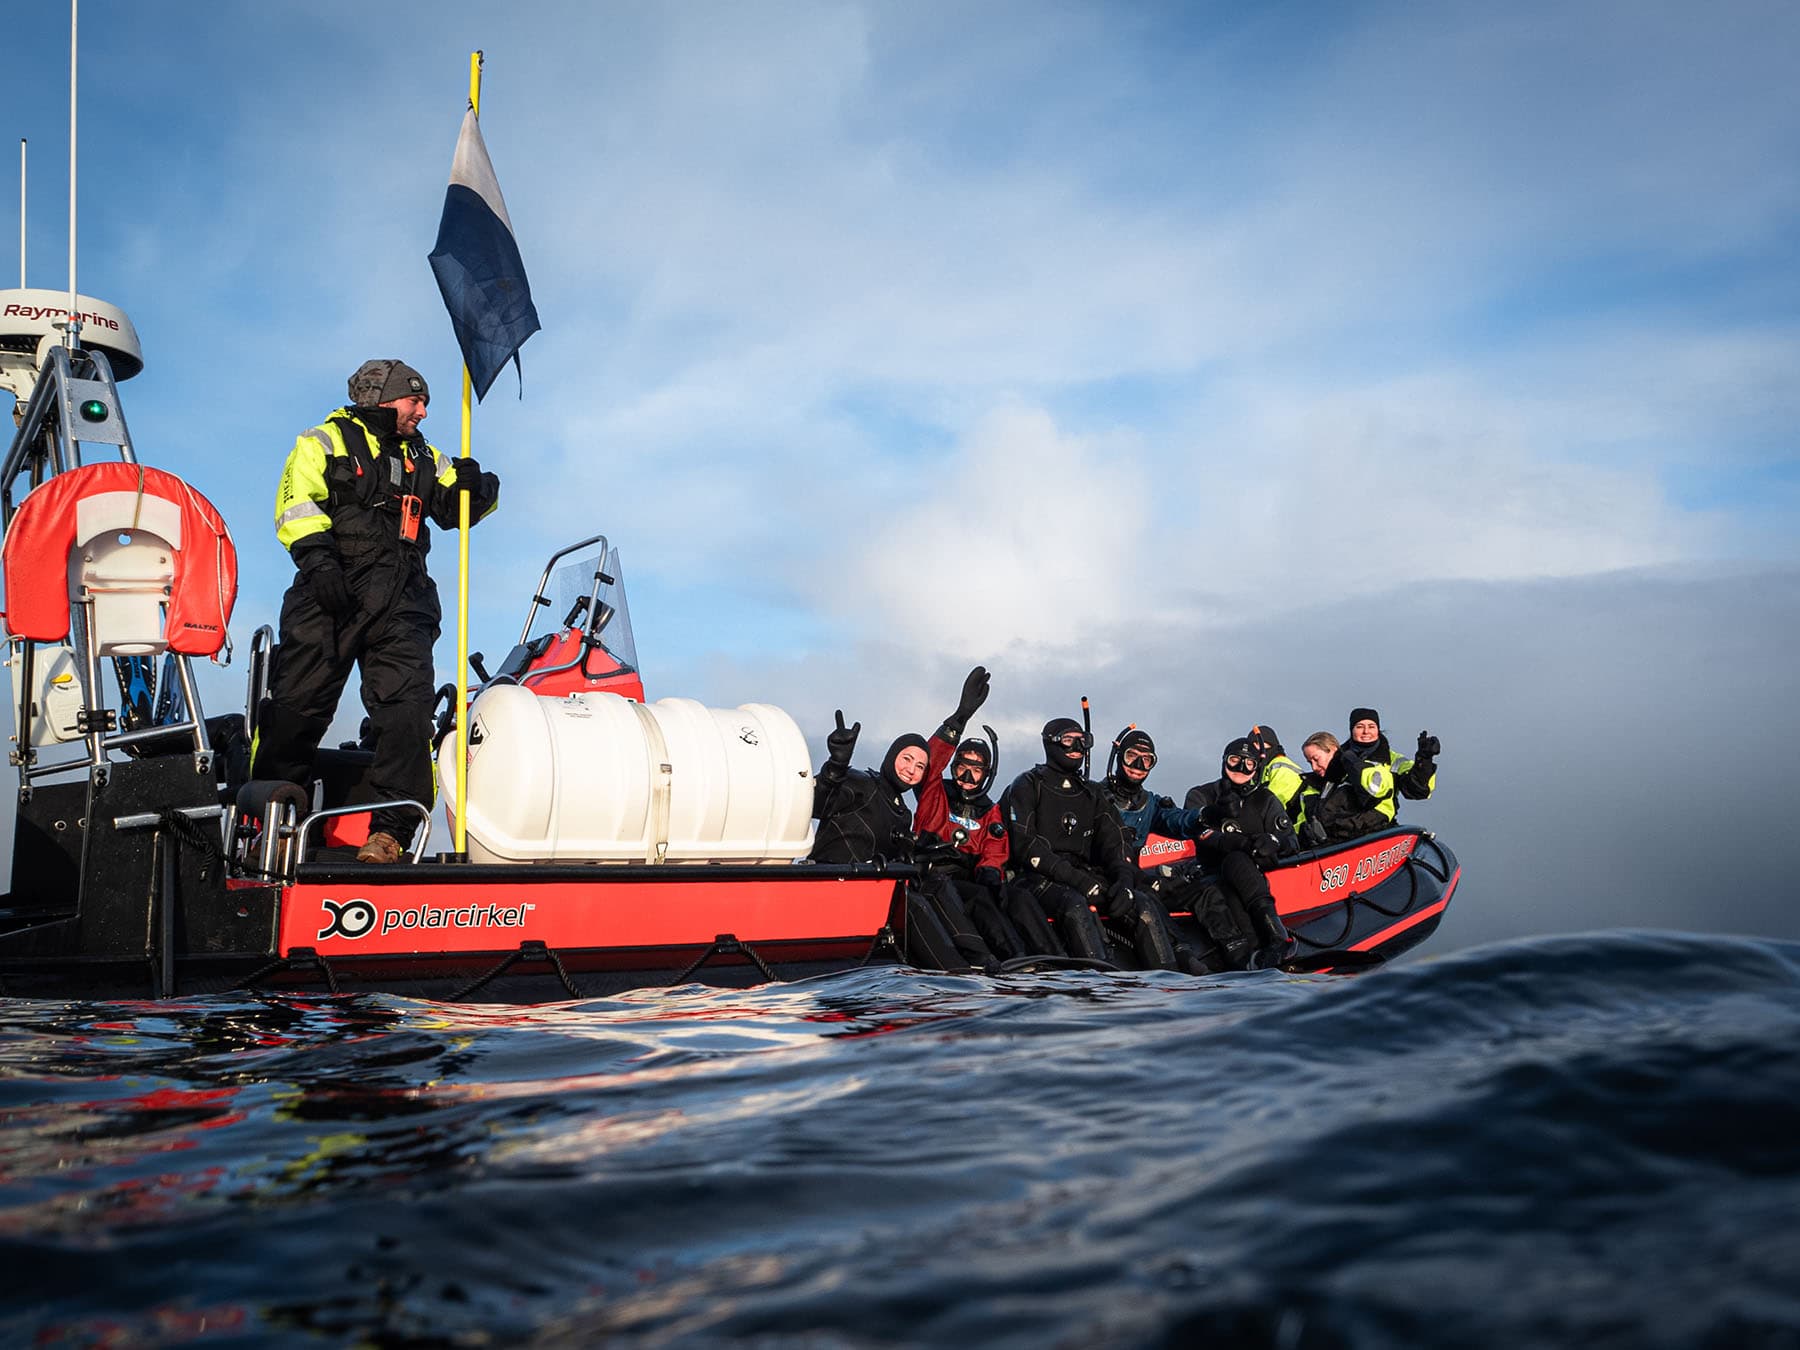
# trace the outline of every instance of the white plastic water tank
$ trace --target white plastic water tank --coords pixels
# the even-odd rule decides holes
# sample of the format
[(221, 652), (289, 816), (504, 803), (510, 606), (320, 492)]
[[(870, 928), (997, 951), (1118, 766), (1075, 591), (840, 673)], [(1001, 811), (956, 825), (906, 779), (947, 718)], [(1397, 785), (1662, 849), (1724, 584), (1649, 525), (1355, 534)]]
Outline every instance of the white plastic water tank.
[[(791, 716), (766, 703), (713, 710), (694, 700), (671, 698), (644, 705), (611, 693), (583, 692), (552, 700), (511, 684), (484, 689), (471, 708), (468, 771), (468, 849), (472, 862), (576, 861), (701, 862), (787, 861), (806, 855), (811, 845), (812, 776), (808, 746)], [(440, 761), (440, 783), (445, 794), (453, 792), (454, 737), (445, 740)]]

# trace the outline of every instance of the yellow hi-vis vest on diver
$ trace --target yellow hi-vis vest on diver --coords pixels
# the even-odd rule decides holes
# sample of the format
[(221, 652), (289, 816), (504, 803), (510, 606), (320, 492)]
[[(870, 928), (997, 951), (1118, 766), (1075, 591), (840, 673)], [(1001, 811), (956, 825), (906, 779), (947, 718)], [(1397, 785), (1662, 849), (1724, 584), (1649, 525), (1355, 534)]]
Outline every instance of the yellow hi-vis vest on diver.
[(1277, 754), (1264, 764), (1259, 779), (1260, 784), (1268, 789), (1283, 805), (1292, 817), (1297, 817), (1300, 810), (1299, 795), (1303, 788), (1304, 772), (1294, 760), (1284, 754)]
[(1389, 767), (1378, 762), (1364, 763), (1358, 786), (1374, 800), (1374, 809), (1382, 815), (1391, 823), (1396, 819), (1395, 778)]

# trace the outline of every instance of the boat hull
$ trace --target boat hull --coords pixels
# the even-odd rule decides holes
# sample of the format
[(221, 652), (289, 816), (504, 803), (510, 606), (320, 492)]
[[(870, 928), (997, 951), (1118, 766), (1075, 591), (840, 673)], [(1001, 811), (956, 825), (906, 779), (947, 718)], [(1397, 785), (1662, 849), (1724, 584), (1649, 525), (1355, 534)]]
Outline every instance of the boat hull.
[(1300, 856), (1268, 875), (1278, 911), (1300, 947), (1295, 961), (1314, 969), (1347, 969), (1393, 959), (1425, 940), (1437, 927), (1460, 882), (1460, 866), (1454, 854), (1429, 831), (1400, 827)]
[(247, 989), (323, 988), (332, 992), (376, 989), (419, 996), (538, 1001), (692, 980), (736, 987), (896, 959), (903, 940), (901, 891), (911, 868), (827, 867), (803, 864), (691, 866), (491, 865), (428, 862), (412, 866), (307, 865), (285, 886), (233, 881), (222, 888), (192, 887), (177, 900), (176, 931), (217, 931), (220, 911), (241, 924), (239, 940), (202, 949), (178, 941), (167, 961), (159, 961), (156, 906), (124, 893), (115, 897), (118, 908), (136, 910), (143, 939), (137, 950), (84, 951), (79, 916), (66, 915), (0, 932), (0, 991), (13, 995), (100, 998)]
[[(730, 988), (798, 978), (899, 958), (904, 946), (904, 868), (824, 868), (806, 864), (717, 866), (425, 864), (386, 868), (328, 863), (305, 866), (291, 884), (275, 886), (236, 881), (217, 889), (195, 886), (180, 901), (177, 930), (212, 935), (205, 944), (180, 944), (159, 961), (157, 909), (121, 894), (117, 902), (138, 912), (142, 947), (83, 951), (80, 916), (58, 916), (0, 932), (0, 991), (13, 996), (107, 998), (249, 990), (383, 991), (419, 997), (534, 1003), (694, 981)], [(1353, 971), (1396, 958), (1434, 932), (1461, 879), (1457, 858), (1429, 832), (1403, 827), (1295, 858), (1268, 874), (1278, 910), (1298, 943), (1293, 969)]]
[[(1398, 827), (1292, 857), (1265, 873), (1279, 914), (1299, 946), (1292, 965), (1310, 970), (1363, 968), (1398, 956), (1427, 938), (1436, 928), (1461, 878), (1458, 860), (1431, 832), (1410, 826)], [(1153, 835), (1140, 855), (1140, 865), (1192, 866), (1194, 843)], [(1178, 925), (1192, 917), (1177, 913)]]
[(732, 866), (520, 866), (429, 863), (403, 870), (306, 868), (282, 893), (278, 954), (295, 975), (327, 962), (342, 981), (383, 982), (435, 972), (452, 981), (477, 966), (480, 973), (534, 962), (575, 975), (600, 974), (614, 978), (579, 982), (578, 990), (673, 982), (689, 976), (727, 985), (791, 977), (794, 971), (839, 969), (897, 953), (903, 911), (897, 896), (906, 877), (889, 870), (824, 868), (805, 864)]

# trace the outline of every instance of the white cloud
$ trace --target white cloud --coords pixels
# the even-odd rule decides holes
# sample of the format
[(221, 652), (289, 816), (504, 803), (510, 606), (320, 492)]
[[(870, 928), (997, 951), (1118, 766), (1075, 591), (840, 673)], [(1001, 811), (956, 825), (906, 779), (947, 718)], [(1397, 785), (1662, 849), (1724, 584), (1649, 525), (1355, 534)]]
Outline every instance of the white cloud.
[(1011, 402), (975, 424), (949, 454), (897, 473), (891, 464), (870, 469), (858, 527), (843, 529), (844, 484), (781, 503), (795, 529), (812, 520), (811, 548), (795, 565), (800, 593), (834, 615), (846, 633), (887, 637), (919, 651), (980, 654), (1008, 648), (1018, 660), (1107, 660), (1117, 653), (1097, 637), (1168, 623), (1216, 621), (1247, 612), (1283, 614), (1424, 578), (1509, 579), (1576, 575), (1664, 563), (1701, 551), (1697, 518), (1672, 508), (1655, 481), (1616, 467), (1571, 463), (1530, 442), (1512, 409), (1451, 381), (1419, 380), (1311, 394), (1289, 386), (1247, 384), (1231, 391), (1238, 415), (1230, 422), (1152, 442), (1124, 427), (1102, 436), (1070, 432), (1041, 408)]
[(1148, 500), (1148, 484), (1132, 447), (1062, 434), (1043, 411), (1014, 405), (998, 410), (978, 424), (953, 454), (914, 473), (898, 494), (871, 504), (868, 523), (831, 552), (844, 566), (819, 571), (812, 592), (823, 605), (865, 631), (881, 632), (905, 646), (923, 651), (982, 653), (1010, 644), (1063, 655), (1105, 620), (1133, 611), (1142, 583), (1134, 550), (1109, 546), (1108, 540), (1128, 539)]
[(1640, 472), (1571, 460), (1567, 440), (1545, 436), (1524, 412), (1467, 375), (1448, 375), (1308, 392), (1281, 384), (1247, 389), (1243, 440), (1225, 478), (1208, 471), (1215, 501), (1247, 500), (1255, 513), (1241, 525), (1256, 539), (1283, 541), (1259, 558), (1259, 570), (1279, 595), (1316, 601), (1339, 599), (1401, 579), (1444, 577), (1490, 579), (1568, 575), (1653, 564), (1696, 553), (1703, 525), (1669, 505), (1657, 480)]

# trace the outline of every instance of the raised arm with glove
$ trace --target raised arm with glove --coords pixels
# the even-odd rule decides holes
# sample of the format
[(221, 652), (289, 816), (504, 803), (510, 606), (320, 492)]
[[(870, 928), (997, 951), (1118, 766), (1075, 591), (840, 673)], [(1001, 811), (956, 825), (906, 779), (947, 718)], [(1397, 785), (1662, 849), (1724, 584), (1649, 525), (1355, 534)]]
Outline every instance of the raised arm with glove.
[(841, 772), (849, 767), (860, 732), (860, 720), (847, 727), (844, 721), (844, 715), (841, 709), (835, 711), (836, 727), (827, 737), (828, 764)]
[(1436, 758), (1441, 749), (1439, 738), (1422, 729), (1418, 736), (1416, 757), (1404, 771), (1396, 774), (1396, 785), (1400, 795), (1411, 800), (1422, 800), (1429, 797), (1435, 788)]
[(985, 667), (975, 666), (966, 677), (957, 708), (944, 722), (937, 732), (938, 736), (953, 745), (961, 739), (970, 719), (984, 704), (989, 694), (990, 676)]

